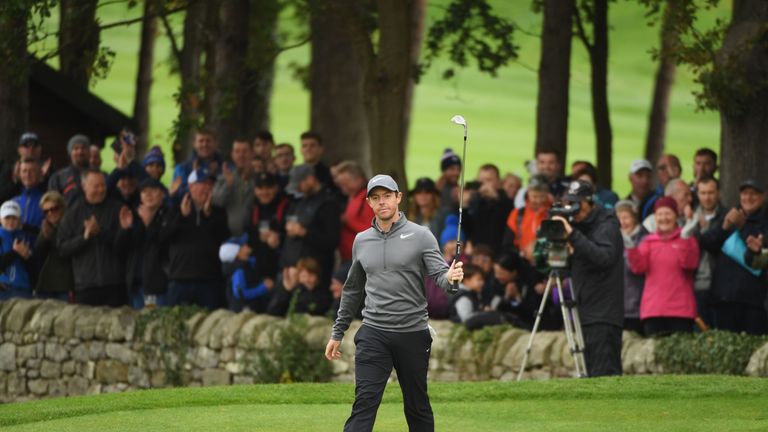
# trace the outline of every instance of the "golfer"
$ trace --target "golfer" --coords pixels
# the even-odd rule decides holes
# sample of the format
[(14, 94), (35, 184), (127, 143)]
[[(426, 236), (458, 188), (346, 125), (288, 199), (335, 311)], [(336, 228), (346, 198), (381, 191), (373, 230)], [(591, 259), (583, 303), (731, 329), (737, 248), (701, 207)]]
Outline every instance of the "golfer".
[(463, 280), (462, 262), (457, 262), (449, 268), (438, 248), (438, 243), (429, 229), (408, 221), (398, 209), (402, 196), (395, 181), (388, 175), (377, 175), (370, 180), (367, 187), (367, 201), (375, 215), (371, 228), (358, 234), (353, 244), (351, 269), (343, 288), (340, 307), (325, 354), (330, 361), (341, 357), (339, 347), (345, 332), (358, 309), (365, 289), (365, 306), (363, 310), (363, 324), (355, 336), (356, 395), (350, 418), (346, 422), (345, 431), (371, 431), (387, 381), (394, 366), (402, 390), (405, 414), (410, 431), (434, 431), (434, 419), (427, 392), (427, 376), (432, 339), (428, 326), (427, 306), (424, 281), (425, 276), (432, 277), (445, 292), (452, 292), (451, 282)]

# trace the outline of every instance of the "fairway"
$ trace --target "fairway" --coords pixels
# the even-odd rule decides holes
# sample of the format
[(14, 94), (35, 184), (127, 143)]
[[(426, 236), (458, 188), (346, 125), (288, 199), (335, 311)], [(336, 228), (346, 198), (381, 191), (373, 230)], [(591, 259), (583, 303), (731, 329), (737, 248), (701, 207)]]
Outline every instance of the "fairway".
[[(431, 391), (437, 431), (590, 431), (599, 430), (622, 431), (688, 431), (717, 430), (768, 431), (768, 380), (737, 377), (664, 376), (660, 377), (630, 377), (584, 380), (555, 380), (543, 382), (506, 383), (496, 382), (472, 383), (431, 383)], [(350, 411), (354, 387), (349, 384), (294, 384), (221, 387), (215, 388), (157, 390), (99, 396), (70, 398), (0, 406), (0, 430), (15, 431), (55, 430), (60, 431), (118, 430), (123, 431), (340, 431)], [(398, 386), (389, 385), (375, 425), (377, 431), (407, 431)]]

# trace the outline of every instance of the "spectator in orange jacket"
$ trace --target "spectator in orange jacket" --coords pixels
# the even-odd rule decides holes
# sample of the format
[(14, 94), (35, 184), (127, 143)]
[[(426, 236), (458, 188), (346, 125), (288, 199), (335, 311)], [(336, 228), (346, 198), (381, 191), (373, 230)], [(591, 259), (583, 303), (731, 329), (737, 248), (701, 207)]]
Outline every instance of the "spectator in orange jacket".
[(504, 251), (514, 250), (518, 251), (527, 259), (532, 262), (533, 258), (533, 251), (536, 239), (536, 233), (542, 221), (547, 218), (552, 202), (549, 185), (544, 178), (535, 175), (529, 182), (525, 206), (512, 211), (507, 218), (505, 236), (502, 247)]
[(370, 228), (374, 215), (366, 200), (367, 194), (366, 189), (367, 181), (363, 169), (358, 163), (351, 161), (343, 161), (336, 167), (337, 173), (335, 181), (340, 190), (348, 199), (346, 207), (341, 216), (341, 228), (338, 248), (342, 261), (351, 261), (352, 255), (352, 245), (355, 238), (358, 233)]

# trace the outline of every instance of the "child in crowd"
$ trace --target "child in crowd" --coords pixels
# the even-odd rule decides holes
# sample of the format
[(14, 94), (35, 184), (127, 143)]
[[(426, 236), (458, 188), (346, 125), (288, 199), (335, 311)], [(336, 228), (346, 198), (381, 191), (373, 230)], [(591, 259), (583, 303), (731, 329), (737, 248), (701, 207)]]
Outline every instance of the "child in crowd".
[(325, 315), (331, 306), (332, 300), (329, 288), (320, 286), (321, 267), (317, 260), (307, 257), (299, 260), (295, 267), (288, 267), (283, 270), (283, 277), (280, 285), (275, 291), (266, 312), (272, 315), (285, 316), (291, 306), (292, 298), (296, 297), (294, 308), (294, 313), (304, 313), (312, 315)]
[(484, 311), (482, 303), (482, 293), (485, 282), (485, 274), (480, 267), (470, 263), (464, 266), (464, 278), (458, 292), (452, 298), (450, 304), (450, 319), (455, 322), (464, 324), (468, 329), (473, 330), (481, 328), (490, 325), (496, 325), (501, 323), (501, 315), (495, 311)]
[(32, 286), (29, 269), (33, 239), (22, 230), (21, 217), (21, 207), (14, 201), (6, 201), (0, 208), (0, 262), (0, 300), (5, 300), (14, 297), (32, 298)]

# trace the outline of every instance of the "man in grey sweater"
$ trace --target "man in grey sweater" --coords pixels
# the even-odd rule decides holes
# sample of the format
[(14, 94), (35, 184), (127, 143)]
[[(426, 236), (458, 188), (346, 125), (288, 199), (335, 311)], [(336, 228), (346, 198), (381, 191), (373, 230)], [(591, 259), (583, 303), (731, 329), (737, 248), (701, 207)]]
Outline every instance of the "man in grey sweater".
[(341, 358), (339, 348), (343, 336), (355, 314), (365, 291), (365, 306), (363, 310), (363, 325), (355, 335), (356, 397), (350, 418), (346, 422), (345, 431), (371, 431), (388, 378), (395, 367), (403, 394), (406, 418), (410, 431), (434, 431), (434, 420), (427, 392), (427, 374), (432, 340), (427, 322), (427, 305), (424, 282), (425, 276), (429, 276), (446, 292), (455, 293), (452, 283), (463, 280), (462, 262), (457, 262), (448, 267), (439, 250), (437, 241), (429, 229), (408, 221), (398, 209), (402, 196), (395, 181), (388, 175), (376, 175), (368, 182), (367, 200), (375, 215), (371, 228), (358, 234), (353, 243), (352, 265), (343, 288), (340, 309), (324, 354), (330, 361)]

